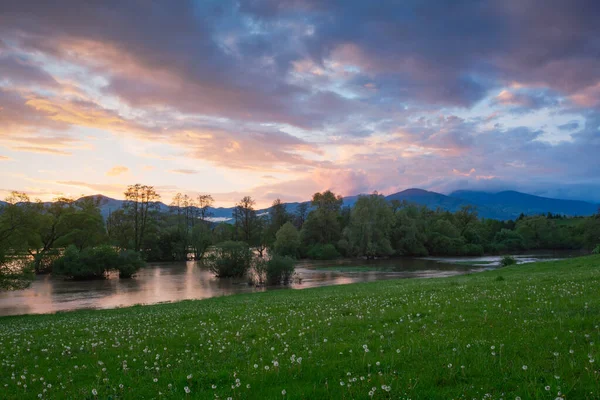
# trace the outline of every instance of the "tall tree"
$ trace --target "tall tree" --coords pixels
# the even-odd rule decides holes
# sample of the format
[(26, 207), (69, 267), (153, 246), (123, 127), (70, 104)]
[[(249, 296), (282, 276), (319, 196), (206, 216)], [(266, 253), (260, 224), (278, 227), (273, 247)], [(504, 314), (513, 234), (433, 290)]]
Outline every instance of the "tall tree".
[(309, 203), (305, 202), (298, 204), (295, 214), (294, 223), (297, 229), (301, 229), (305, 222), (308, 215), (309, 209)]
[(393, 253), (389, 238), (391, 233), (393, 218), (392, 209), (384, 197), (376, 193), (368, 196), (360, 196), (352, 209), (351, 213), (350, 222), (347, 231), (348, 240), (353, 254), (360, 256), (372, 257), (389, 255)]
[(245, 196), (237, 203), (234, 212), (234, 219), (239, 232), (240, 238), (248, 244), (252, 244), (254, 238), (257, 222), (256, 224), (257, 219), (256, 212), (254, 208), (256, 202), (249, 196)]
[(340, 214), (340, 210), (343, 202), (342, 197), (336, 195), (329, 190), (322, 193), (315, 193), (312, 200), (312, 205), (315, 209), (309, 213), (308, 217), (304, 224), (301, 234), (303, 243), (309, 246), (316, 244), (334, 244), (340, 239), (341, 231), (339, 218)]
[(269, 243), (273, 243), (275, 240), (275, 236), (277, 232), (284, 224), (290, 220), (290, 216), (284, 203), (282, 203), (280, 199), (276, 199), (272, 204), (269, 214), (270, 220), (268, 226), (268, 230), (267, 234)]
[(124, 208), (127, 215), (132, 219), (133, 223), (134, 238), (133, 243), (135, 251), (139, 252), (143, 243), (148, 222), (152, 211), (158, 208), (158, 203), (160, 199), (160, 195), (155, 190), (153, 186), (137, 184), (128, 186), (125, 195), (125, 201)]
[(34, 261), (34, 268), (37, 273), (46, 272), (50, 271), (52, 258), (55, 258), (57, 252), (56, 247), (63, 247), (68, 245), (73, 226), (73, 221), (72, 217), (75, 212), (74, 203), (72, 199), (62, 197), (49, 204), (38, 202), (29, 207), (29, 217), (36, 227), (30, 231), (29, 242), (29, 252)]
[(32, 227), (30, 217), (26, 210), (30, 205), (30, 201), (26, 193), (14, 192), (6, 199), (6, 204), (0, 207), (0, 290), (10, 290), (21, 289), (29, 286), (34, 276), (30, 263), (21, 253), (27, 248), (27, 240), (28, 232)]

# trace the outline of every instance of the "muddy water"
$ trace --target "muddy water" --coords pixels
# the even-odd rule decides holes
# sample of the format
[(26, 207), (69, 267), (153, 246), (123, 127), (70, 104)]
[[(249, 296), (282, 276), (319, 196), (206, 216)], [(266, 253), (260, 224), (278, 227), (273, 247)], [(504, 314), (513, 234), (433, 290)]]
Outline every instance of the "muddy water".
[[(265, 288), (248, 285), (244, 279), (218, 279), (209, 271), (197, 262), (182, 262), (150, 264), (138, 273), (134, 279), (120, 280), (116, 275), (104, 280), (74, 282), (51, 276), (38, 276), (29, 289), (12, 292), (0, 292), (0, 315), (37, 314), (88, 308), (111, 308), (141, 304), (151, 304), (188, 299), (199, 299), (232, 294), (277, 289), (281, 288)], [(464, 258), (454, 259), (430, 259), (402, 258), (398, 259), (375, 261), (351, 260), (320, 262), (300, 261), (297, 266), (297, 279), (290, 287), (296, 289), (398, 278), (441, 277), (480, 271), (494, 266), (488, 265), (476, 265), (452, 264), (453, 260), (464, 261)], [(529, 255), (530, 260), (537, 259)]]

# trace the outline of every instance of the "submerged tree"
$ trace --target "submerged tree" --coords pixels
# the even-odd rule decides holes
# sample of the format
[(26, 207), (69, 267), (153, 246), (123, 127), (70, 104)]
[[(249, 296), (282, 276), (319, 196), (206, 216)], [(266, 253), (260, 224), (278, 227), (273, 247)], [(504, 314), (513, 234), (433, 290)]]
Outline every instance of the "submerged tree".
[(0, 207), (0, 290), (13, 290), (26, 288), (31, 282), (34, 276), (32, 265), (22, 252), (27, 249), (28, 231), (31, 227), (26, 208), (30, 206), (29, 199), (26, 194), (18, 192), (13, 192), (6, 200), (6, 204)]
[(153, 186), (136, 184), (128, 186), (125, 195), (125, 202), (124, 206), (125, 214), (131, 219), (133, 228), (133, 250), (139, 252), (143, 243), (147, 229), (147, 227), (152, 211), (158, 208), (158, 203), (160, 199), (160, 195), (155, 190)]

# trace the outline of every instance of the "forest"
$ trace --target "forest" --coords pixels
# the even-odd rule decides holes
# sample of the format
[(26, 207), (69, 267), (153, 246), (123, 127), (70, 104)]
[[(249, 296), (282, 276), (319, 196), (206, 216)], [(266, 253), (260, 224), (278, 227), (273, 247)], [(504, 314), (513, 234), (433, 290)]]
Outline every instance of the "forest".
[(330, 191), (314, 194), (310, 203), (302, 203), (291, 213), (280, 199), (274, 201), (269, 213), (257, 214), (253, 198), (246, 196), (237, 203), (232, 221), (217, 223), (211, 220), (210, 209), (214, 202), (210, 195), (189, 196), (185, 194), (175, 195), (168, 211), (161, 211), (158, 205), (160, 196), (152, 186), (136, 184), (126, 188), (124, 207), (111, 212), (105, 221), (100, 211), (101, 198), (92, 196), (79, 199), (58, 198), (53, 202), (32, 201), (26, 194), (14, 192), (0, 210), (0, 288), (11, 289), (25, 287), (34, 274), (53, 273), (73, 278), (84, 277), (102, 277), (106, 272), (116, 270), (123, 277), (130, 277), (147, 262), (204, 259), (206, 254), (222, 254), (225, 248), (230, 253), (241, 245), (260, 258), (270, 259), (275, 255), (292, 259), (305, 258), (326, 260), (342, 257), (375, 258), (401, 256), (474, 256), (542, 249), (580, 249), (598, 252), (600, 241), (600, 212), (594, 216), (574, 218), (550, 214), (530, 216), (521, 215), (517, 220), (503, 221), (479, 218), (476, 207), (467, 206), (454, 213), (440, 209), (434, 210), (406, 202), (388, 201), (378, 193), (360, 196), (352, 207), (343, 207), (342, 197)]

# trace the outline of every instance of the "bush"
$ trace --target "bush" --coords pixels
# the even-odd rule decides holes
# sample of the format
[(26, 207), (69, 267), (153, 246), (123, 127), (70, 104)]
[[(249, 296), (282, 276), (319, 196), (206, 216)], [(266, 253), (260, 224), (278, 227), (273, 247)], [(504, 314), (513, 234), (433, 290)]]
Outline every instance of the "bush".
[(206, 258), (205, 265), (218, 277), (241, 277), (245, 275), (251, 266), (252, 257), (251, 252), (248, 246), (245, 242), (227, 241), (216, 245), (211, 253)]
[(290, 257), (275, 256), (267, 262), (266, 271), (266, 282), (271, 285), (282, 284), (286, 285), (290, 283), (294, 274), (295, 270), (295, 260)]
[(592, 250), (592, 254), (600, 254), (600, 245), (597, 246), (597, 247)]
[(53, 273), (75, 279), (95, 279), (105, 277), (106, 273), (111, 270), (116, 269), (119, 260), (119, 256), (115, 249), (107, 245), (93, 248), (89, 248), (79, 251), (75, 246), (71, 245), (65, 251), (63, 255), (54, 261), (53, 266)]
[(119, 259), (117, 269), (119, 272), (119, 278), (130, 278), (140, 269), (145, 266), (145, 262), (142, 259), (139, 253), (131, 250), (125, 250), (119, 253)]
[(462, 251), (462, 255), (469, 256), (482, 256), (484, 253), (484, 247), (479, 244), (468, 243), (463, 246)]
[(501, 259), (500, 264), (503, 267), (505, 267), (516, 264), (517, 262), (515, 258), (511, 256), (505, 256)]
[(335, 259), (340, 257), (340, 253), (336, 249), (334, 245), (330, 244), (318, 244), (313, 246), (308, 250), (307, 254), (309, 259), (324, 260), (330, 260)]
[(132, 251), (117, 252), (113, 247), (106, 245), (85, 249), (80, 251), (76, 247), (71, 245), (66, 249), (61, 257), (54, 261), (53, 268), (53, 273), (77, 280), (93, 279), (104, 278), (108, 272), (115, 270), (119, 272), (120, 278), (129, 278), (144, 265), (139, 253)]

